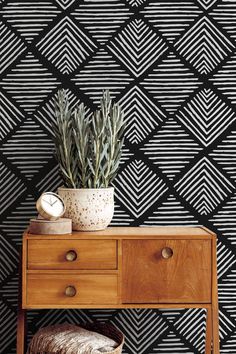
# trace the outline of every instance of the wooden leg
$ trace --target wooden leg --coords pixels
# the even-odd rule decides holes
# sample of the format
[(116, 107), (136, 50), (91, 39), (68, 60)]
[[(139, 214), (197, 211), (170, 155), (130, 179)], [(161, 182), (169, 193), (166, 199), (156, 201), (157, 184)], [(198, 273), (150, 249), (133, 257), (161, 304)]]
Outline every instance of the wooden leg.
[(212, 335), (213, 331), (212, 328), (212, 311), (210, 307), (208, 308), (207, 309), (206, 326), (206, 335), (205, 350), (205, 354), (211, 354), (212, 342)]
[(212, 263), (213, 266), (212, 271), (212, 305), (211, 309), (212, 313), (212, 322), (213, 350), (213, 354), (220, 354), (219, 335), (219, 323), (218, 302), (218, 295), (217, 274), (217, 268), (216, 247), (216, 240), (214, 237), (213, 242), (213, 249), (212, 258), (213, 256)]
[(218, 305), (215, 304), (215, 307), (213, 304), (212, 309), (212, 317), (213, 341), (213, 354), (220, 354), (219, 335), (219, 320), (218, 309)]
[(26, 334), (25, 327), (25, 310), (21, 308), (21, 306), (18, 307), (17, 324), (17, 354), (25, 354), (24, 348), (25, 346), (25, 332)]

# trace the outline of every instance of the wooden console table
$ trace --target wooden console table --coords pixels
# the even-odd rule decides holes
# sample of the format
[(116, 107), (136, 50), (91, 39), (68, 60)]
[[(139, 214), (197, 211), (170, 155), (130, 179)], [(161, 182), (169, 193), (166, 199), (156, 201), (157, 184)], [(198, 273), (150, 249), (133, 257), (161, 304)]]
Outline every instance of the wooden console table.
[(103, 231), (95, 232), (74, 232), (70, 235), (33, 235), (26, 232), (23, 238), (22, 267), (22, 288), (20, 292), (22, 300), (19, 306), (17, 342), (17, 354), (24, 354), (25, 330), (25, 313), (26, 309), (104, 308), (206, 308), (207, 314), (206, 348), (205, 353), (210, 354), (212, 345), (214, 354), (219, 354), (219, 335), (218, 310), (216, 260), (216, 235), (207, 229), (200, 227), (155, 227), (151, 228), (117, 227), (112, 227)]

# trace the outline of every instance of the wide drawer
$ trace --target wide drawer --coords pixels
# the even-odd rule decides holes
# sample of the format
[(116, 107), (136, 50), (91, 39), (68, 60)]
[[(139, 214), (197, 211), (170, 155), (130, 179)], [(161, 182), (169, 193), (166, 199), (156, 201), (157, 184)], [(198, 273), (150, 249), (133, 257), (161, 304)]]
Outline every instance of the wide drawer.
[(117, 249), (116, 240), (69, 240), (28, 240), (28, 269), (55, 269), (59, 270), (80, 269), (117, 269)]
[(211, 240), (124, 240), (122, 243), (123, 264), (122, 297), (123, 303), (207, 303), (211, 301)]
[(70, 306), (82, 304), (117, 304), (118, 296), (118, 284), (117, 275), (103, 274), (105, 275), (97, 274), (85, 274), (81, 275), (59, 274), (44, 274), (29, 274), (27, 277), (27, 306), (48, 306), (55, 307), (63, 305)]

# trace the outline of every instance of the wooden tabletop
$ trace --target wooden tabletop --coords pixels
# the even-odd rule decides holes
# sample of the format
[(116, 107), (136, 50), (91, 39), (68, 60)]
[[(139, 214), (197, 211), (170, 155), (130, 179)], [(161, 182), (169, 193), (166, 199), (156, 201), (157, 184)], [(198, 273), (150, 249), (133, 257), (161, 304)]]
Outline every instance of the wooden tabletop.
[(28, 238), (38, 238), (57, 239), (59, 238), (64, 239), (68, 238), (79, 239), (96, 239), (100, 238), (107, 239), (122, 239), (143, 238), (147, 237), (155, 239), (160, 239), (168, 237), (173, 239), (184, 238), (198, 239), (201, 238), (208, 239), (212, 239), (216, 234), (210, 230), (202, 226), (196, 227), (165, 226), (159, 227), (109, 227), (104, 230), (100, 231), (75, 231), (71, 234), (61, 235), (44, 235), (30, 234), (27, 229), (23, 237)]

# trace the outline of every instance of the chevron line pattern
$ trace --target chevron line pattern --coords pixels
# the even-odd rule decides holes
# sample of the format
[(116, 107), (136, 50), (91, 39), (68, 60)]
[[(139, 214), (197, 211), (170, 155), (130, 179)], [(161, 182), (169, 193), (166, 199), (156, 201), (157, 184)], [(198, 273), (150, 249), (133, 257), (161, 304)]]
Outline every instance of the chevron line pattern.
[(1, 61), (1, 65), (0, 72), (2, 72), (14, 61), (16, 57), (22, 53), (26, 48), (26, 47), (20, 38), (18, 37), (13, 33), (5, 26), (3, 22), (0, 22), (0, 37), (4, 40), (2, 40), (0, 45)]
[(196, 309), (189, 309), (182, 315), (180, 319), (177, 320), (174, 324), (175, 327), (181, 335), (189, 341), (194, 347), (198, 349), (199, 352), (204, 352), (205, 346), (206, 321), (206, 311), (203, 309), (200, 310)]
[[(144, 353), (147, 348), (160, 337), (162, 333), (166, 331), (168, 327), (166, 323), (156, 311), (152, 310), (144, 310), (142, 311), (138, 310), (130, 310), (126, 311), (122, 311), (115, 317), (114, 324), (119, 328), (121, 328), (124, 334), (131, 332), (132, 334), (132, 341), (126, 340), (124, 351), (126, 353), (133, 352)], [(137, 335), (142, 331), (142, 336)], [(148, 323), (146, 322), (148, 318)]]
[(4, 212), (5, 209), (9, 208), (14, 201), (26, 190), (26, 188), (23, 182), (14, 174), (9, 170), (9, 168), (2, 163), (0, 163), (0, 165), (1, 175), (4, 176), (4, 180), (1, 184), (1, 195), (3, 196), (1, 200), (1, 212)]
[(224, 95), (234, 104), (236, 103), (236, 92), (234, 86), (236, 82), (236, 56), (234, 53), (221, 68), (214, 74), (212, 78), (209, 79), (217, 88)]
[(57, 2), (64, 10), (68, 8), (75, 0), (56, 0)]
[(198, 1), (202, 7), (206, 10), (207, 10), (216, 3), (217, 0), (198, 0)]
[(181, 105), (202, 83), (198, 78), (194, 76), (193, 72), (189, 69), (185, 67), (180, 58), (176, 56), (173, 52), (169, 52), (166, 57), (165, 56), (159, 65), (153, 69), (153, 72), (148, 75), (141, 84), (157, 101), (169, 114), (174, 114)]
[[(62, 182), (53, 151), (53, 135), (51, 124), (54, 119), (54, 99), (58, 88), (67, 90), (72, 107), (84, 102), (88, 118), (99, 105), (103, 89), (110, 89), (111, 95), (122, 107), (127, 125), (119, 174), (113, 183), (115, 190), (115, 212), (111, 224), (117, 226), (206, 225), (218, 234), (217, 250), (219, 290), (221, 354), (236, 354), (236, 137), (236, 0), (39, 0), (0, 0), (0, 171), (2, 178), (0, 186), (1, 233), (0, 238), (0, 297), (1, 333), (0, 350), (1, 354), (16, 354), (16, 323), (19, 256), (23, 233), (30, 219), (36, 215), (35, 202), (43, 191), (56, 191)], [(80, 323), (96, 321), (110, 321), (125, 333), (126, 338), (123, 354), (203, 354), (205, 343), (206, 313), (204, 309), (110, 309), (72, 310), (40, 310), (28, 312), (28, 342), (40, 327), (58, 323)]]
[[(140, 160), (135, 160), (123, 170), (114, 183), (115, 188), (117, 188), (116, 196), (121, 202), (125, 203), (127, 207), (132, 213), (136, 218), (140, 216), (167, 190), (167, 188), (162, 180), (147, 166)], [(125, 192), (125, 191), (129, 190), (129, 200)]]
[(98, 94), (98, 92), (104, 90), (105, 88), (109, 88), (111, 93), (111, 97), (113, 98), (120, 94), (125, 88), (129, 83), (133, 81), (133, 78), (129, 75), (127, 71), (122, 68), (118, 61), (107, 51), (102, 47), (92, 58), (84, 68), (77, 74), (75, 76), (72, 80), (78, 86), (80, 90), (85, 92), (94, 103), (94, 104), (98, 104), (100, 101), (102, 93)]
[(210, 145), (216, 138), (220, 134), (235, 120), (235, 112), (212, 91), (209, 89), (202, 89), (184, 108), (177, 115), (181, 122), (196, 135), (204, 146)]
[(160, 31), (164, 38), (168, 39), (168, 42), (173, 43), (195, 20), (202, 13), (202, 9), (195, 4), (193, 0), (186, 0), (179, 2), (168, 0), (170, 1), (160, 1), (149, 1), (141, 12), (145, 17), (148, 21), (151, 24)]
[(221, 141), (218, 145), (209, 155), (210, 156), (219, 164), (224, 171), (226, 171), (229, 176), (235, 181), (236, 177), (235, 170), (235, 155), (236, 131), (232, 130), (228, 136)]
[(202, 74), (206, 74), (214, 69), (235, 47), (231, 41), (221, 33), (207, 17), (203, 17), (174, 45), (180, 53)]
[(29, 0), (25, 0), (24, 2), (14, 1), (5, 1), (2, 8), (1, 13), (2, 16), (12, 28), (16, 29), (23, 38), (30, 43), (47, 26), (53, 21), (56, 16), (61, 12), (53, 1), (43, 0), (39, 2), (35, 3), (35, 1)]
[(45, 36), (42, 41), (38, 43), (39, 50), (64, 74), (68, 74), (74, 70), (96, 49), (96, 45), (74, 24), (70, 18), (65, 17), (58, 23), (56, 27)]
[(1, 340), (0, 349), (3, 354), (6, 349), (7, 351), (8, 343), (9, 341), (13, 341), (15, 336), (16, 336), (16, 316), (14, 312), (2, 301), (0, 303), (0, 308), (1, 318), (3, 319), (2, 324), (3, 325), (5, 330), (8, 335), (3, 338), (3, 340)]
[(234, 188), (233, 184), (218, 170), (215, 167), (208, 159), (204, 157), (176, 184), (177, 191), (187, 199), (196, 209), (200, 214), (207, 214), (211, 212), (222, 201), (226, 198), (228, 193), (232, 192)]
[(223, 207), (213, 216), (212, 221), (214, 224), (220, 231), (225, 238), (234, 246), (236, 243), (236, 234), (235, 230), (236, 224), (235, 222), (236, 218), (235, 219), (236, 213), (236, 196), (235, 194), (231, 196), (231, 197)]
[(133, 15), (128, 6), (118, 0), (107, 0), (103, 1), (91, 0), (84, 0), (79, 6), (75, 8), (72, 14), (76, 20), (84, 26), (89, 32), (94, 39), (101, 44), (105, 43), (111, 38), (113, 34), (117, 32), (122, 25)]
[(130, 22), (126, 28), (112, 41), (108, 47), (125, 65), (135, 76), (139, 76), (148, 69), (150, 65), (154, 63), (162, 54), (166, 52), (167, 47), (164, 41), (141, 20), (135, 20)]
[(236, 37), (236, 27), (235, 29), (236, 23), (236, 11), (235, 4), (229, 0), (223, 0), (216, 5), (218, 6), (214, 6), (211, 11), (210, 14), (212, 17), (214, 19), (221, 25), (223, 29), (225, 29), (232, 39), (235, 41)]
[(165, 120), (166, 116), (143, 92), (140, 87), (135, 86), (123, 96), (119, 102), (124, 113), (124, 117), (127, 125), (126, 130), (126, 138), (133, 144), (138, 144), (144, 139), (159, 125)]
[(54, 146), (50, 137), (42, 130), (40, 126), (36, 124), (33, 120), (27, 119), (19, 128), (3, 146), (3, 154), (12, 164), (16, 166), (25, 177), (29, 179), (32, 179), (35, 173), (36, 173), (48, 163), (48, 161), (52, 159), (52, 155), (54, 150)]
[(130, 5), (133, 6), (139, 7), (138, 6), (143, 4), (146, 0), (128, 0)]
[(151, 225), (160, 226), (176, 225), (183, 226), (195, 226), (199, 223), (195, 219), (193, 215), (187, 210), (185, 208), (174, 196), (175, 195), (170, 194), (157, 208), (153, 213), (153, 214), (148, 217), (145, 221), (143, 226), (153, 226)]
[(162, 126), (158, 131), (144, 146), (144, 147), (140, 149), (145, 151), (144, 152), (155, 165), (156, 163), (165, 175), (171, 180), (196, 156), (202, 149), (189, 135), (180, 124), (178, 124), (173, 118), (169, 118)]
[(0, 92), (0, 104), (1, 118), (2, 118), (0, 122), (0, 134), (2, 140), (6, 135), (8, 135), (9, 134), (11, 130), (19, 124), (24, 118), (24, 114), (21, 113), (19, 109), (17, 109), (14, 105), (4, 94)]
[(39, 61), (30, 51), (20, 62), (16, 64), (16, 67), (11, 70), (2, 80), (2, 86), (12, 98), (17, 102), (19, 106), (27, 112), (32, 112), (38, 107), (40, 103), (44, 101), (50, 93), (58, 87), (59, 83), (48, 70), (48, 69), (43, 67), (43, 66)]

